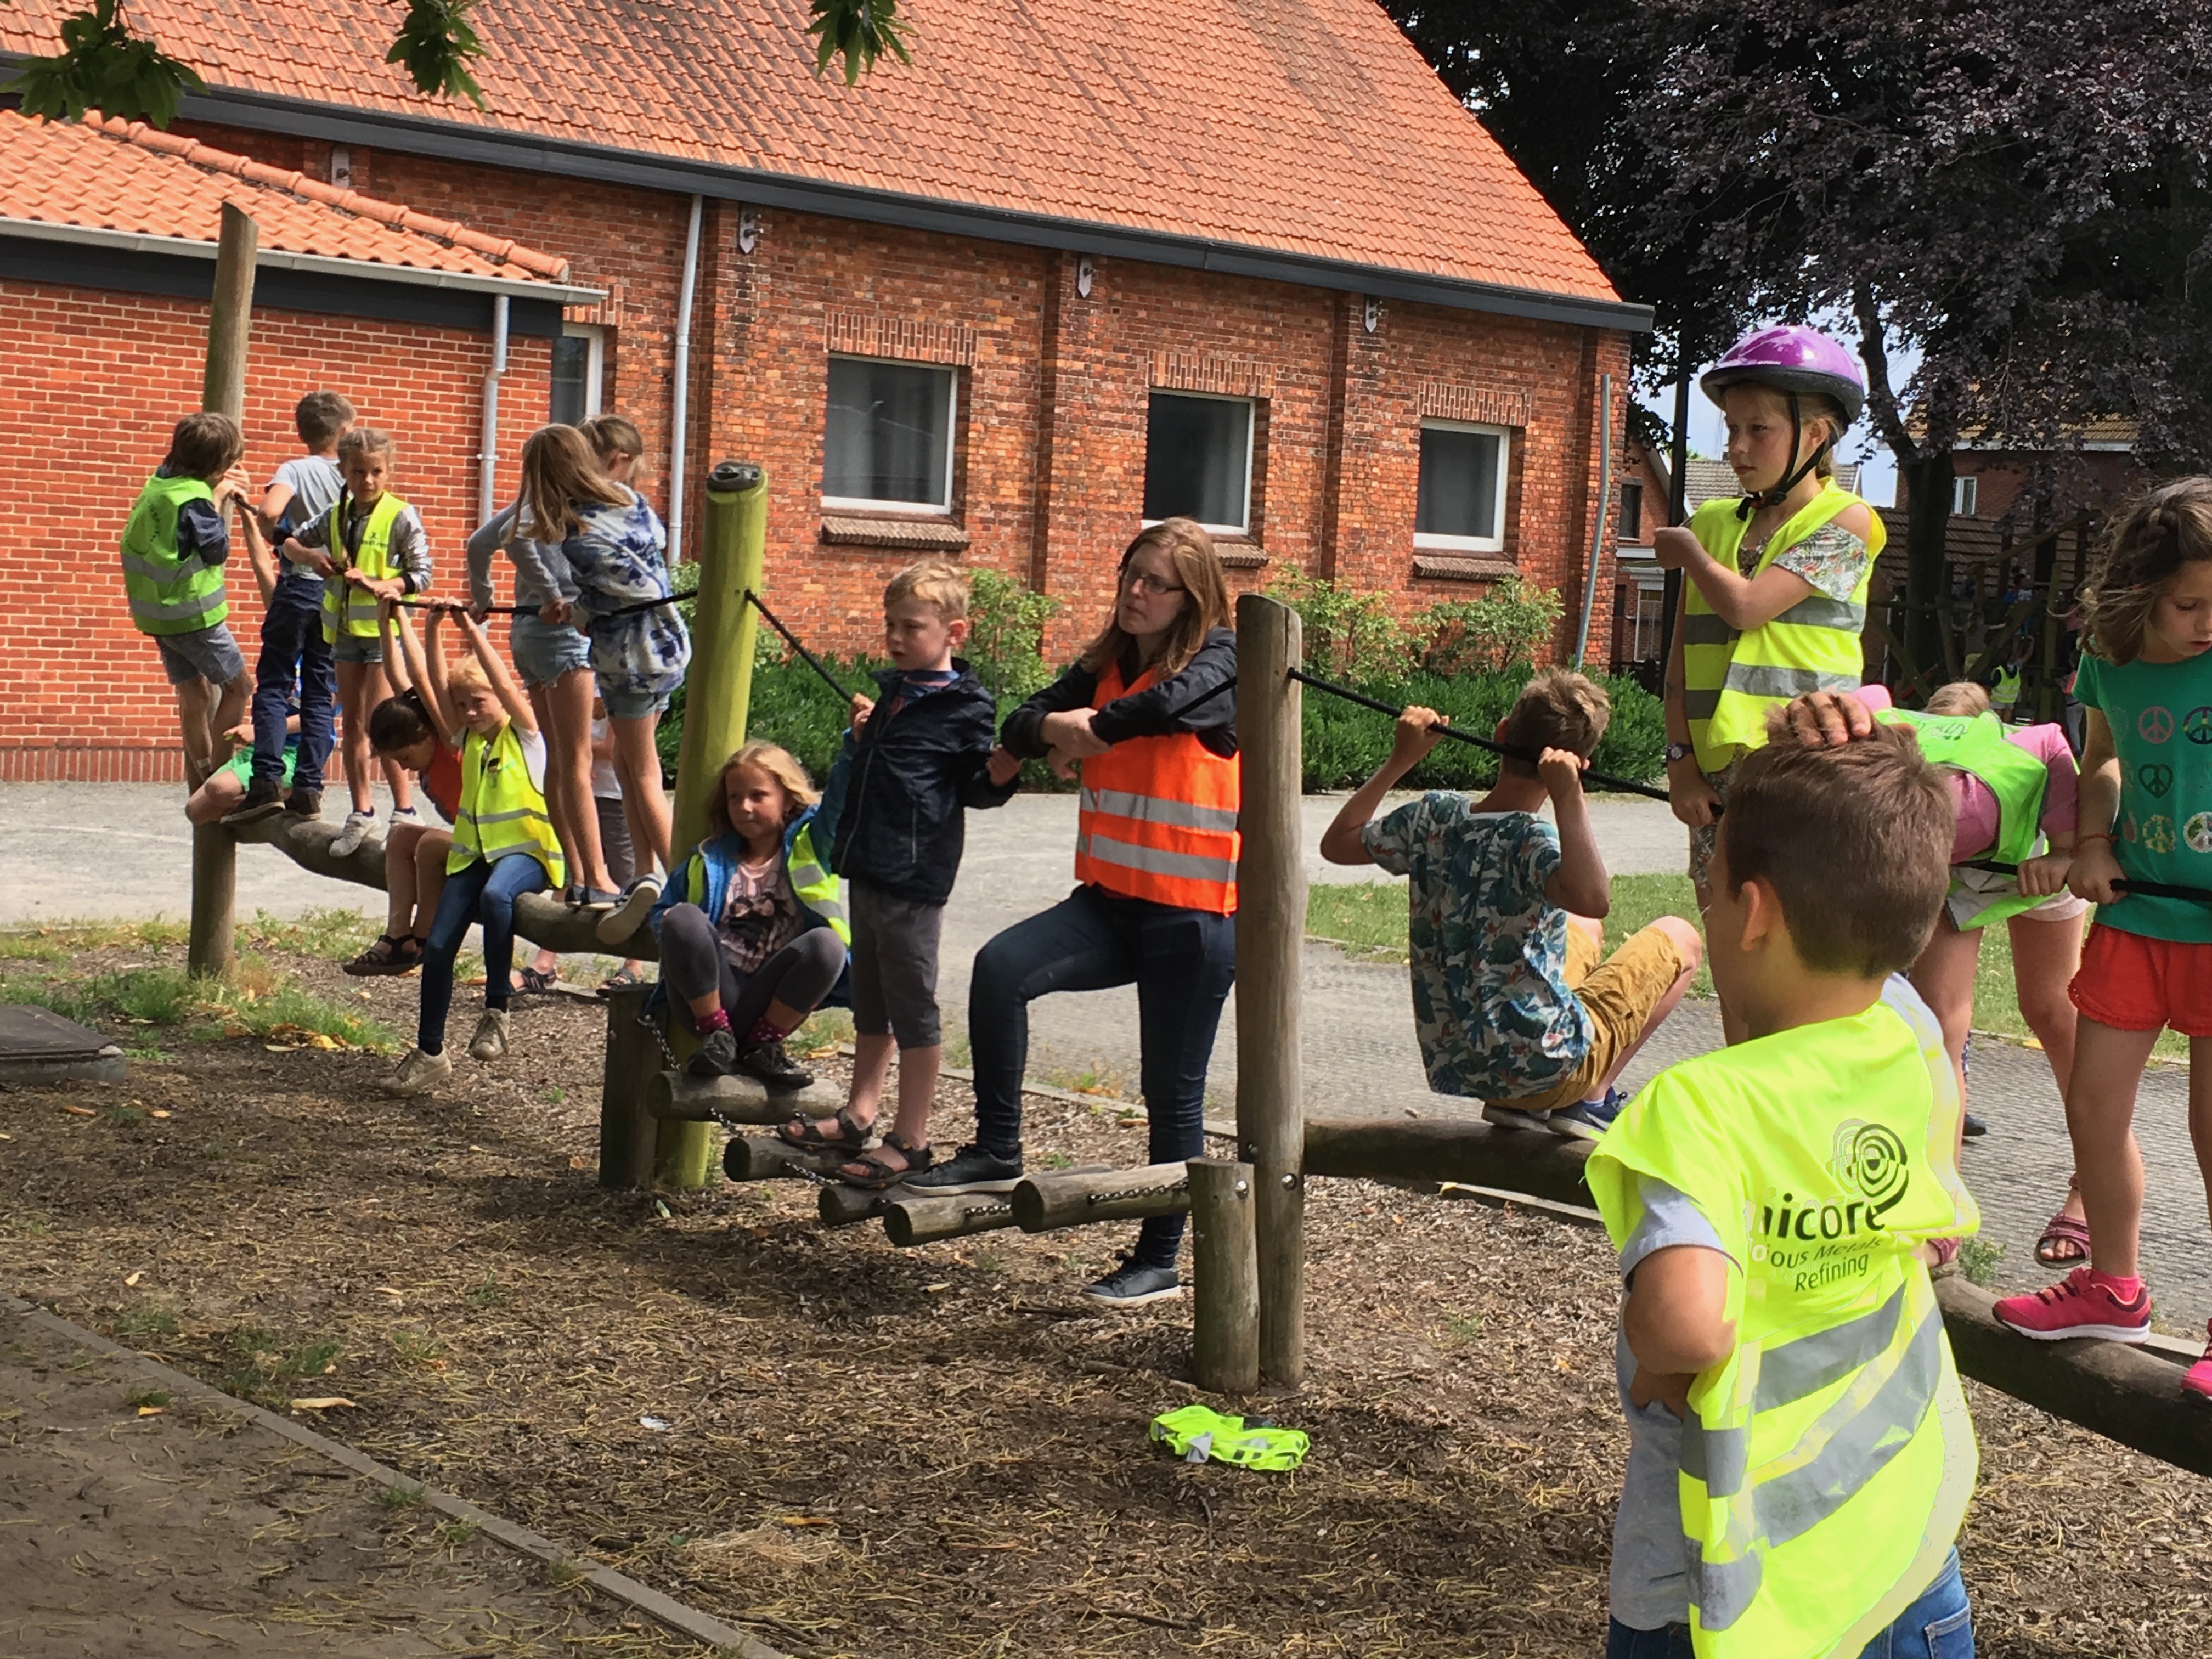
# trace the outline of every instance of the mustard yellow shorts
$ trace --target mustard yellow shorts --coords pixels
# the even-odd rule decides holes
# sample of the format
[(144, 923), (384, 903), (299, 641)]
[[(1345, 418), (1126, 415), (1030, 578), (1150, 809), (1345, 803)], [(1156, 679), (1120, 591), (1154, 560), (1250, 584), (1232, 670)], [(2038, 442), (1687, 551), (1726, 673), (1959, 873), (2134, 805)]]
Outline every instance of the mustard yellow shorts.
[(1540, 1094), (1498, 1103), (1527, 1111), (1545, 1111), (1588, 1097), (1637, 1042), (1666, 994), (1688, 967), (1675, 940), (1658, 927), (1647, 927), (1630, 937), (1611, 957), (1600, 961), (1600, 946), (1581, 928), (1570, 923), (1567, 932), (1567, 957), (1563, 976), (1585, 1007), (1592, 1026), (1592, 1042), (1577, 1070)]

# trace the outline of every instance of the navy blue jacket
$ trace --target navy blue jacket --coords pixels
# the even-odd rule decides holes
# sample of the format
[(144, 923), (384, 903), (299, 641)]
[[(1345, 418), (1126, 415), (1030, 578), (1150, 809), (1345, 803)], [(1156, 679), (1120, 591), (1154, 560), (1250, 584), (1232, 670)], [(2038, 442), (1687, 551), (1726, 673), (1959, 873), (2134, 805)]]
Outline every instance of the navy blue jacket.
[[(1116, 698), (1098, 709), (1092, 722), (1092, 733), (1109, 746), (1131, 738), (1193, 733), (1210, 752), (1229, 758), (1239, 753), (1233, 680), (1237, 672), (1237, 638), (1231, 629), (1210, 629), (1195, 655), (1178, 673), (1141, 691)], [(1040, 757), (1048, 751), (1041, 733), (1042, 720), (1049, 714), (1089, 708), (1097, 692), (1098, 677), (1078, 663), (1007, 716), (1000, 739), (1014, 757), (1025, 760)], [(1118, 665), (1125, 685), (1140, 677), (1142, 668), (1133, 647)]]

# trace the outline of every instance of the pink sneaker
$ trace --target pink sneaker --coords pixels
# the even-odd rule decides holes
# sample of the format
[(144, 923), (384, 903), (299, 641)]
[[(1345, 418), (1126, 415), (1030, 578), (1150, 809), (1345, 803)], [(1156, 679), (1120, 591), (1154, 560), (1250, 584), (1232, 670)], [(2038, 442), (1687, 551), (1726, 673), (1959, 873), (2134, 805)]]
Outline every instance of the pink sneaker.
[[(2185, 1393), (2212, 1402), (2212, 1345), (2208, 1345), (2205, 1353), (2185, 1376), (2182, 1386)], [(2212, 1333), (2212, 1325), (2208, 1325), (2208, 1333)]]
[(2093, 1282), (2089, 1267), (2078, 1267), (2059, 1284), (2039, 1291), (1998, 1300), (1993, 1310), (1997, 1319), (2009, 1328), (2032, 1339), (2053, 1340), (2091, 1336), (2125, 1343), (2142, 1343), (2149, 1334), (2151, 1301), (2146, 1287), (2139, 1288), (2134, 1297), (2124, 1303), (2103, 1285)]

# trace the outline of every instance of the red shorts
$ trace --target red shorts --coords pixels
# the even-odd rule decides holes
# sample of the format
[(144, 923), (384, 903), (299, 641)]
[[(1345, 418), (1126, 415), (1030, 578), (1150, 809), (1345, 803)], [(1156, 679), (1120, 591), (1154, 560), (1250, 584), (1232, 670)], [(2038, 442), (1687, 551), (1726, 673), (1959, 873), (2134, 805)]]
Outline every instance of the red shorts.
[(2212, 1037), (2212, 943), (2175, 942), (2130, 933), (2099, 922), (2090, 928), (2080, 969), (2069, 987), (2069, 998), (2081, 1015), (2114, 1030), (2149, 1032), (2166, 1027), (2189, 1038)]

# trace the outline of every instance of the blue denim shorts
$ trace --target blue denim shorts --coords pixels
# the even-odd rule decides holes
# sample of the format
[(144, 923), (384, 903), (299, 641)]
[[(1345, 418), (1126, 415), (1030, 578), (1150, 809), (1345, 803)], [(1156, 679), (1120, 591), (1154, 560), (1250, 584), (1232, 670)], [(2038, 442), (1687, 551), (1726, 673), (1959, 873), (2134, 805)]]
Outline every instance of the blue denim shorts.
[(669, 706), (672, 694), (669, 692), (653, 692), (608, 684), (603, 678), (599, 686), (599, 694), (611, 718), (633, 720), (665, 713)]
[(584, 635), (569, 625), (549, 625), (535, 616), (526, 613), (514, 617), (509, 637), (510, 650), (518, 672), (526, 687), (550, 685), (571, 672), (589, 668), (589, 644)]
[(331, 645), (333, 661), (340, 663), (381, 664), (384, 659), (380, 637), (340, 632)]
[(167, 676), (172, 685), (182, 685), (199, 678), (219, 686), (228, 686), (246, 673), (246, 661), (225, 622), (209, 628), (179, 634), (152, 635), (157, 644)]
[[(1859, 1659), (1974, 1659), (1975, 1647), (1971, 1608), (1954, 1547), (1939, 1577), (1896, 1621), (1863, 1649)], [(1692, 1638), (1686, 1626), (1674, 1625), (1650, 1632), (1633, 1629), (1611, 1620), (1606, 1651), (1607, 1659), (1694, 1659)]]

